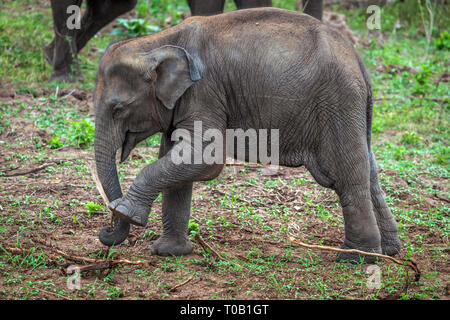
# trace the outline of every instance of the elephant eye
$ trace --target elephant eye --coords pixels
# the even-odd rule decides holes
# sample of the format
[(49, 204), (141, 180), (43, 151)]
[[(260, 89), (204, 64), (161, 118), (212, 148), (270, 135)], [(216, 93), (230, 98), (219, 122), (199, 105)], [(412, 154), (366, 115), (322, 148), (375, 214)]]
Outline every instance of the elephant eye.
[(117, 104), (113, 107), (112, 112), (113, 119), (116, 119), (120, 115), (123, 110), (124, 105), (120, 103)]

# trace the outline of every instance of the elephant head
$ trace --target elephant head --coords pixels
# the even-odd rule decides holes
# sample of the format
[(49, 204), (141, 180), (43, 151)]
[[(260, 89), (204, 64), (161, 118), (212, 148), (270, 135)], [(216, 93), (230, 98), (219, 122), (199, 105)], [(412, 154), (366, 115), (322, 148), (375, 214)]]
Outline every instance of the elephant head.
[[(186, 50), (178, 46), (166, 45), (146, 52), (134, 53), (124, 49), (119, 42), (111, 46), (102, 58), (99, 65), (94, 96), (95, 120), (95, 158), (98, 176), (110, 202), (123, 196), (118, 177), (116, 163), (116, 153), (121, 148), (120, 162), (124, 162), (132, 150), (139, 142), (158, 132), (167, 130), (171, 120), (174, 107), (181, 96), (194, 82), (200, 79), (198, 64)], [(115, 217), (115, 226), (113, 231), (106, 227), (101, 230), (99, 238), (102, 243), (109, 246), (120, 243), (126, 239), (129, 231), (129, 223)]]

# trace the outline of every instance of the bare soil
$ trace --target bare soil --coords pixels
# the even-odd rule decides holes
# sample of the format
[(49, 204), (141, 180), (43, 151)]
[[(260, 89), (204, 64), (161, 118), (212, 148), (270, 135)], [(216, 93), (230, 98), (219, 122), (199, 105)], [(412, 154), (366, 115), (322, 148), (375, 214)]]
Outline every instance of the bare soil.
[[(47, 147), (34, 148), (29, 144), (30, 139), (45, 146), (52, 135), (44, 129), (37, 128), (33, 120), (24, 116), (28, 111), (26, 107), (14, 117), (9, 118), (10, 125), (1, 135), (0, 171), (4, 174), (0, 178), (0, 212), (3, 217), (0, 238), (1, 247), (23, 249), (23, 253), (3, 255), (0, 294), (3, 299), (29, 298), (34, 299), (212, 299), (364, 299), (376, 297), (380, 299), (400, 298), (402, 293), (414, 297), (413, 293), (431, 292), (427, 297), (447, 299), (450, 268), (448, 262), (449, 247), (447, 238), (419, 223), (403, 224), (403, 240), (412, 244), (410, 252), (403, 252), (402, 256), (411, 255), (422, 271), (422, 279), (405, 287), (405, 270), (387, 261), (377, 262), (382, 269), (382, 279), (389, 279), (387, 284), (377, 294), (366, 287), (366, 265), (351, 265), (335, 262), (335, 253), (300, 249), (288, 241), (288, 234), (310, 243), (339, 247), (344, 237), (342, 213), (334, 192), (321, 188), (304, 168), (280, 168), (277, 174), (268, 175), (259, 164), (226, 166), (215, 184), (199, 183), (194, 184), (192, 219), (198, 223), (200, 236), (218, 252), (241, 267), (223, 262), (194, 241), (194, 253), (178, 258), (168, 258), (149, 255), (151, 246), (161, 232), (160, 216), (161, 202), (155, 201), (148, 224), (145, 228), (131, 227), (137, 239), (131, 238), (114, 248), (113, 259), (148, 260), (149, 266), (139, 266), (124, 264), (105, 270), (91, 270), (81, 275), (82, 290), (68, 291), (66, 268), (73, 264), (84, 265), (67, 259), (46, 259), (45, 264), (37, 267), (11, 262), (15, 256), (22, 262), (29, 256), (27, 250), (36, 248), (32, 256), (36, 258), (41, 253), (58, 255), (56, 249), (73, 256), (104, 258), (109, 250), (98, 241), (98, 231), (110, 222), (110, 214), (106, 209), (89, 215), (83, 204), (89, 201), (102, 202), (86, 163), (93, 160), (93, 151), (70, 147), (54, 150)], [(157, 147), (140, 146), (132, 154), (127, 164), (120, 166), (123, 190), (126, 190), (147, 159), (156, 158)], [(412, 208), (424, 211), (450, 203), (448, 199), (431, 194), (419, 201), (415, 194), (405, 192), (398, 195), (402, 203), (395, 203), (395, 207)], [(79, 89), (67, 89), (59, 93), (60, 100), (77, 105), (80, 114), (86, 116), (92, 115), (91, 92)], [(20, 104), (31, 105), (38, 103), (38, 97), (50, 95), (47, 89), (38, 87), (38, 96), (17, 93), (14, 86), (1, 89), (0, 101), (16, 106)], [(396, 186), (407, 188), (409, 184), (390, 170), (379, 174), (392, 177)], [(432, 177), (438, 188), (448, 188), (448, 180)], [(44, 208), (49, 207), (57, 222), (51, 221)], [(292, 178), (301, 179), (302, 183), (291, 184)], [(253, 208), (251, 215), (243, 215), (249, 207)], [(417, 176), (421, 180), (425, 181), (431, 177)], [(270, 189), (267, 182), (276, 183)], [(169, 288), (187, 282), (176, 289)]]

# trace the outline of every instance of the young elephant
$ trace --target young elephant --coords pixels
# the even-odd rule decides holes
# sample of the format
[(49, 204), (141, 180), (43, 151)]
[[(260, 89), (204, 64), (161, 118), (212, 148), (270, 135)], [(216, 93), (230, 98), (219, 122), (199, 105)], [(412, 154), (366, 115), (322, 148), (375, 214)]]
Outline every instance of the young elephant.
[[(308, 15), (273, 8), (236, 11), (211, 17), (193, 17), (178, 25), (157, 34), (123, 41), (110, 45), (100, 62), (94, 98), (96, 114), (95, 155), (99, 177), (107, 195), (112, 201), (109, 206), (115, 214), (116, 229), (103, 228), (99, 238), (106, 245), (117, 244), (127, 238), (129, 223), (145, 226), (154, 199), (162, 192), (163, 233), (153, 246), (153, 253), (161, 255), (182, 255), (191, 252), (192, 246), (186, 236), (193, 182), (212, 179), (221, 172), (224, 164), (216, 163), (177, 164), (173, 160), (174, 146), (194, 151), (195, 147), (185, 140), (174, 143), (171, 139), (172, 131), (182, 128), (193, 134), (195, 121), (202, 121), (203, 130), (216, 129), (224, 133), (227, 128), (279, 129), (279, 164), (292, 167), (305, 165), (318, 183), (337, 192), (342, 206), (345, 223), (345, 240), (342, 247), (393, 255), (399, 252), (401, 246), (397, 233), (397, 225), (384, 199), (378, 182), (376, 164), (371, 148), (372, 94), (370, 81), (362, 61), (351, 44), (338, 33)], [(122, 147), (121, 161), (125, 160), (136, 144), (157, 132), (162, 132), (162, 141), (158, 160), (142, 169), (124, 197), (121, 192), (115, 161), (116, 151)], [(341, 259), (360, 259), (355, 255), (345, 254)]]

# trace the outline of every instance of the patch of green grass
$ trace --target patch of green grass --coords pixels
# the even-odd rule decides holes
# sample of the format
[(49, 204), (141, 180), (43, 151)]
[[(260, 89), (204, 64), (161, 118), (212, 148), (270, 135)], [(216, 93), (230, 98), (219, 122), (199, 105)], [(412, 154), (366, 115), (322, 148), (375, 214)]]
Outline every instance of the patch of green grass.
[(100, 212), (104, 213), (104, 209), (102, 205), (95, 202), (89, 201), (82, 205), (85, 207), (87, 215), (90, 216), (93, 214), (95, 214)]
[(36, 2), (30, 1), (11, 1), (6, 4), (3, 2), (0, 14), (0, 78), (4, 81), (25, 81), (30, 82), (34, 81), (39, 82), (44, 81), (48, 76), (51, 69), (45, 60), (42, 49), (47, 44), (51, 41), (53, 32), (52, 23), (52, 18), (50, 10), (32, 10)]
[(67, 137), (70, 144), (76, 147), (87, 147), (93, 144), (94, 140), (94, 134), (95, 128), (93, 122), (89, 118), (85, 118), (80, 121), (76, 121), (70, 122), (70, 127), (69, 125)]

